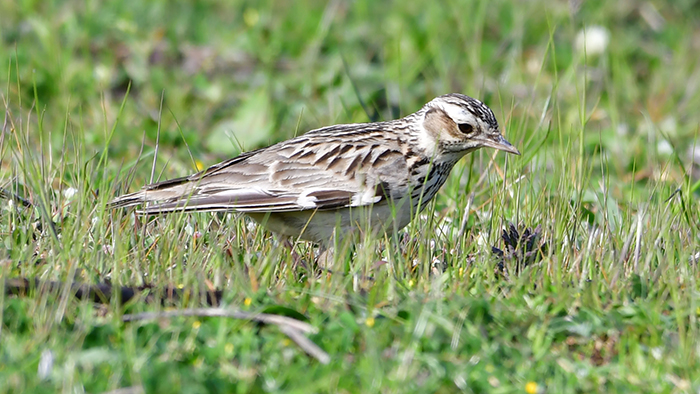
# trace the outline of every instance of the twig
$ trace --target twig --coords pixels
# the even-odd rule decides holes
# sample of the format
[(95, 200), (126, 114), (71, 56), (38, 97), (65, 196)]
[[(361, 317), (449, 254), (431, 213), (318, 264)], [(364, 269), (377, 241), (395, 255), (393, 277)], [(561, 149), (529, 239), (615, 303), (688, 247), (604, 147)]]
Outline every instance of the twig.
[(32, 207), (32, 203), (17, 194), (5, 189), (1, 188), (0, 189), (0, 198), (11, 200), (15, 202), (19, 203), (25, 207)]
[(278, 326), (281, 332), (285, 334), (288, 338), (294, 342), (306, 353), (317, 360), (324, 365), (330, 363), (330, 356), (312, 341), (302, 334), (304, 333), (289, 326)]
[[(125, 303), (144, 292), (149, 292), (145, 299), (146, 303), (158, 302), (163, 303), (177, 301), (187, 294), (193, 293), (170, 285), (162, 288), (157, 288), (150, 286), (128, 287), (124, 286), (118, 287), (104, 283), (92, 285), (83, 283), (70, 283), (70, 288), (76, 298), (89, 300), (96, 303), (107, 304), (118, 299), (121, 303)], [(57, 281), (45, 281), (38, 279), (16, 278), (5, 281), (5, 294), (24, 295), (32, 289), (38, 289), (51, 292), (57, 292), (65, 288), (66, 283)], [(218, 305), (222, 297), (222, 291), (206, 291), (206, 303), (210, 305)]]
[(316, 333), (317, 329), (310, 324), (285, 316), (262, 313), (254, 313), (242, 311), (238, 309), (227, 307), (229, 308), (199, 308), (153, 312), (145, 312), (137, 314), (127, 314), (122, 316), (123, 321), (157, 320), (158, 319), (185, 316), (214, 317), (222, 317), (245, 320), (249, 320), (267, 324), (271, 324), (281, 326), (288, 326), (296, 330), (307, 333)]
[(142, 394), (145, 392), (142, 386), (138, 385), (139, 386), (134, 386), (123, 388), (121, 388), (106, 392), (101, 393), (104, 394)]
[[(316, 334), (318, 329), (307, 323), (289, 317), (271, 314), (247, 312), (231, 308), (196, 308), (172, 311), (150, 312), (123, 315), (122, 320), (126, 322), (161, 319), (182, 316), (193, 316), (222, 317), (253, 321), (269, 325), (276, 325), (287, 337), (298, 345), (303, 351), (323, 364), (329, 364), (330, 356), (314, 343), (303, 335), (306, 333)], [(97, 303), (109, 303), (116, 294), (123, 304), (130, 300), (145, 290), (151, 290), (151, 294), (147, 295), (146, 302), (152, 302), (156, 300), (163, 302), (176, 300), (182, 298), (184, 290), (168, 286), (162, 290), (149, 287), (114, 287), (109, 284), (102, 284), (92, 285), (76, 283), (71, 283), (70, 287), (75, 296), (80, 299), (88, 299)], [(10, 294), (23, 295), (33, 288), (53, 292), (57, 292), (65, 288), (66, 283), (54, 281), (43, 281), (36, 279), (17, 278), (6, 280), (5, 285), (5, 293)], [(215, 305), (219, 303), (222, 295), (221, 291), (206, 292), (208, 305)], [(153, 290), (161, 291), (165, 294), (159, 298), (154, 297)]]
[(328, 364), (330, 361), (330, 356), (324, 351), (304, 335), (304, 333), (318, 333), (317, 329), (309, 324), (289, 317), (271, 314), (259, 313), (252, 313), (230, 308), (197, 308), (172, 311), (150, 312), (123, 315), (122, 320), (126, 322), (149, 320), (186, 316), (213, 317), (222, 317), (245, 320), (248, 320), (270, 325), (276, 325), (284, 335), (297, 344), (303, 351), (323, 364)]

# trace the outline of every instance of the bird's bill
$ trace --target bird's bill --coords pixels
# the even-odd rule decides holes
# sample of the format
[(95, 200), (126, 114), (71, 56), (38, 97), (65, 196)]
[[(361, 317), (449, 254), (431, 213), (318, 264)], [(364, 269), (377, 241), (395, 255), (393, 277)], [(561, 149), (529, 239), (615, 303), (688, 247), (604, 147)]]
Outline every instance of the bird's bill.
[(499, 136), (499, 139), (496, 141), (489, 139), (487, 139), (483, 142), (484, 146), (492, 148), (517, 155), (520, 155), (520, 152), (509, 142), (502, 136)]

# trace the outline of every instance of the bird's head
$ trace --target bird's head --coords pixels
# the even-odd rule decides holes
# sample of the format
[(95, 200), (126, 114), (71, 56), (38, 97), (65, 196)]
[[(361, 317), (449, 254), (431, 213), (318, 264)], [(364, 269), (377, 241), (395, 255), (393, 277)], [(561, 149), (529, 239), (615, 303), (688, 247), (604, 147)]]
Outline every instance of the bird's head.
[(454, 93), (437, 97), (426, 104), (419, 113), (422, 117), (423, 135), (418, 139), (427, 152), (460, 156), (483, 147), (488, 147), (519, 155), (519, 151), (504, 138), (500, 132), (496, 118), (491, 109), (479, 100), (460, 94)]

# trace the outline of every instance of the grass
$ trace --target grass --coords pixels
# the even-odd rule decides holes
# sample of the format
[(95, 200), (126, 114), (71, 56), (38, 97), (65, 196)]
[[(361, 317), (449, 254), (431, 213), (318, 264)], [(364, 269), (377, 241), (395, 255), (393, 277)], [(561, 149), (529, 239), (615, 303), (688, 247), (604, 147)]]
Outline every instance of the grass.
[[(149, 392), (628, 392), (677, 393), (700, 391), (698, 255), (700, 251), (697, 160), (700, 96), (697, 52), (700, 34), (696, 2), (531, 2), (479, 1), (381, 3), (361, 0), (353, 2), (79, 2), (70, 0), (47, 2), (16, 1), (0, 3), (0, 79), (5, 113), (0, 141), (0, 186), (33, 202), (33, 209), (0, 199), (0, 278), (26, 277), (66, 283), (59, 292), (38, 287), (21, 297), (0, 292), (0, 392), (101, 392), (131, 387)], [(434, 96), (455, 91), (481, 98), (494, 109), (508, 139), (524, 153), (518, 158), (483, 150), (462, 160), (434, 203), (396, 239), (374, 240), (336, 257), (337, 274), (316, 276), (292, 268), (290, 252), (273, 243), (270, 234), (235, 215), (191, 214), (145, 219), (105, 208), (111, 197), (151, 181), (185, 175), (236, 154), (328, 124), (393, 118), (413, 112)], [(309, 337), (332, 358), (326, 366), (308, 356), (276, 328), (242, 320), (188, 317), (124, 323), (123, 314), (201, 307), (209, 289), (222, 289), (224, 305), (248, 311), (302, 316), (319, 331)], [(70, 282), (182, 288), (185, 296), (175, 303), (146, 303), (144, 298), (102, 305), (72, 297)], [(513, 222), (520, 232), (540, 226), (543, 251), (527, 267), (508, 249), (500, 235)], [(584, 26), (603, 25), (611, 39), (602, 54), (575, 46)], [(300, 242), (294, 250), (310, 260), (314, 247)], [(492, 252), (492, 245), (507, 252), (502, 261)]]

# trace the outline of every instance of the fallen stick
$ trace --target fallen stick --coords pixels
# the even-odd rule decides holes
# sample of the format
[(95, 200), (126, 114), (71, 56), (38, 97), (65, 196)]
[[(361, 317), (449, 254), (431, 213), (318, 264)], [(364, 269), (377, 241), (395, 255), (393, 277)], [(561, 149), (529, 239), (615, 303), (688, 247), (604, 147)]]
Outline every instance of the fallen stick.
[[(127, 322), (162, 319), (183, 316), (219, 317), (247, 320), (275, 326), (306, 353), (323, 364), (327, 364), (331, 361), (329, 355), (304, 335), (304, 333), (318, 333), (317, 329), (309, 324), (290, 317), (272, 314), (248, 312), (233, 308), (216, 308), (201, 308), (122, 315), (122, 321)], [(157, 301), (161, 303), (179, 300), (186, 294), (185, 290), (170, 286), (163, 288), (157, 288), (149, 286), (131, 287), (116, 287), (109, 284), (100, 284), (92, 285), (81, 283), (70, 283), (70, 288), (76, 298), (102, 304), (109, 304), (117, 295), (123, 304), (146, 291), (150, 293), (146, 295), (145, 302), (150, 303)], [(16, 278), (5, 281), (5, 293), (20, 296), (26, 295), (32, 289), (36, 291), (58, 292), (66, 287), (67, 283), (55, 281), (43, 281), (39, 279)], [(222, 291), (206, 291), (206, 302), (210, 305), (218, 305), (222, 297)], [(157, 293), (163, 294), (160, 298), (156, 297)]]
[(146, 312), (132, 315), (128, 314), (121, 317), (123, 321), (128, 322), (150, 320), (154, 320), (184, 316), (213, 317), (221, 317), (254, 321), (269, 325), (275, 325), (291, 340), (310, 356), (316, 359), (323, 364), (328, 364), (330, 361), (330, 356), (313, 342), (306, 337), (303, 333), (315, 333), (319, 331), (310, 324), (285, 316), (262, 313), (255, 313), (243, 311), (233, 308), (197, 308), (193, 309), (187, 309), (170, 311), (152, 312)]
[[(144, 300), (148, 303), (158, 301), (162, 303), (180, 300), (186, 294), (192, 294), (183, 289), (172, 286), (167, 286), (160, 288), (147, 285), (138, 287), (116, 286), (105, 283), (96, 284), (70, 283), (71, 290), (76, 298), (102, 304), (108, 304), (118, 297), (121, 303), (125, 303), (142, 294), (148, 292)], [(46, 281), (38, 279), (14, 278), (5, 281), (5, 294), (24, 295), (32, 289), (53, 292), (65, 289), (66, 283), (55, 281)], [(215, 291), (206, 291), (206, 304), (211, 305), (218, 305), (221, 300), (222, 293), (219, 289)]]

